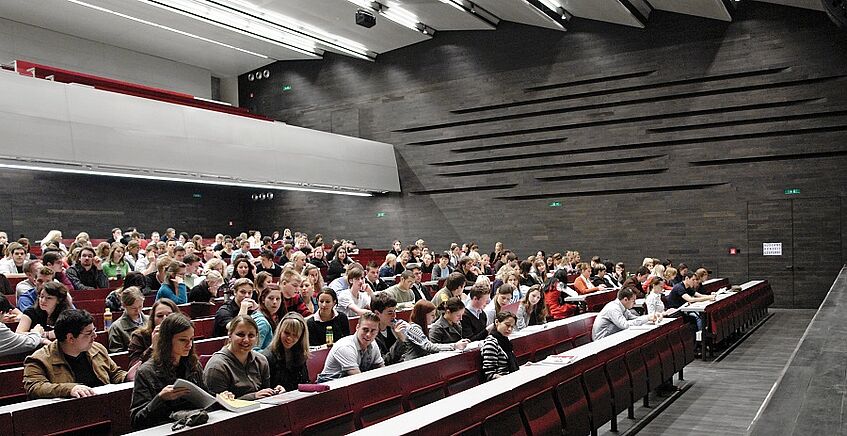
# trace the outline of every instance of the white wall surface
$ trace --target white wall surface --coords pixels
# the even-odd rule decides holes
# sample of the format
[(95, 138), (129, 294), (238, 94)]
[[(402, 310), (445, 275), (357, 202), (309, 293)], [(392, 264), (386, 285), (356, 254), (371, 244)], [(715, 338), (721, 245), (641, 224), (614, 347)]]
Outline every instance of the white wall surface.
[(64, 34), (42, 28), (0, 18), (0, 62), (5, 64), (17, 59), (24, 60), (56, 67), (164, 89), (186, 93), (205, 98), (211, 98), (211, 73), (205, 69), (113, 46)]

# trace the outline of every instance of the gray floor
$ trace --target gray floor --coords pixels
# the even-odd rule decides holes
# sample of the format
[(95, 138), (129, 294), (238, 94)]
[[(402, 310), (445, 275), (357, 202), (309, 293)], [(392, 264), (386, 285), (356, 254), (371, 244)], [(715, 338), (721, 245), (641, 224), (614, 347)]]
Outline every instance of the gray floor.
[[(704, 362), (699, 359), (685, 368), (685, 382), (675, 381), (677, 385), (688, 383), (691, 387), (644, 427), (638, 434), (654, 436), (659, 435), (745, 435), (756, 414), (790, 357), (816, 310), (786, 310), (772, 309), (773, 316), (728, 354), (720, 362)], [(623, 413), (618, 418), (619, 432), (624, 432), (635, 423)], [(637, 420), (643, 418), (651, 410), (638, 406), (635, 411)], [(610, 436), (616, 434), (610, 432), (608, 423), (599, 433)], [(657, 405), (662, 399), (654, 398), (651, 405)]]

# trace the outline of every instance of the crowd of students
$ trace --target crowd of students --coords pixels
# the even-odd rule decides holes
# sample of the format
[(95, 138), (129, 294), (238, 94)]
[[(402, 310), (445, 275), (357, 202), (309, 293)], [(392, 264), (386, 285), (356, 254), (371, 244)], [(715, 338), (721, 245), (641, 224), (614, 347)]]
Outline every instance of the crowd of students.
[[(168, 229), (162, 237), (154, 231), (149, 241), (132, 228), (127, 235), (115, 228), (110, 240), (93, 247), (87, 234), (81, 232), (68, 248), (61, 241), (61, 232), (50, 232), (41, 242), (42, 258), (31, 256), (26, 238), (9, 243), (4, 232), (0, 236), (5, 256), (0, 262), (0, 273), (25, 277), (14, 289), (3, 285), (4, 292), (17, 294), (17, 308), (0, 299), (3, 322), (19, 322), (16, 333), (0, 324), (0, 355), (31, 353), (25, 360), (24, 385), (30, 398), (93, 396), (96, 386), (134, 380), (131, 410), (133, 428), (142, 428), (168, 421), (172, 412), (193, 407), (185, 401), (186, 389), (173, 387), (178, 378), (189, 380), (211, 393), (242, 399), (257, 399), (294, 389), (310, 380), (307, 367), (311, 347), (331, 346), (318, 383), (439, 352), (464, 349), (470, 342), (481, 341), (482, 377), (488, 381), (519, 370), (508, 338), (511, 332), (578, 313), (576, 306), (565, 301), (566, 296), (616, 289), (618, 298), (606, 305), (595, 320), (593, 335), (595, 340), (632, 326), (657, 320), (682, 304), (714, 298), (698, 288), (708, 275), (705, 269), (689, 272), (687, 266), (649, 258), (630, 276), (623, 263), (602, 262), (598, 256), (583, 263), (578, 252), (549, 255), (541, 251), (523, 260), (498, 242), (491, 253), (480, 254), (477, 244), (454, 245), (442, 253), (432, 253), (422, 239), (406, 248), (397, 240), (381, 265), (372, 261), (364, 265), (355, 261), (356, 245), (351, 241), (324, 242), (323, 237), (283, 231), (264, 238), (258, 231), (233, 237), (220, 234), (207, 246), (201, 237)], [(176, 305), (191, 302), (210, 302), (221, 296), (225, 300), (214, 316), (214, 336), (227, 336), (227, 344), (202, 367), (193, 347), (194, 326)], [(124, 311), (108, 331), (108, 348), (97, 343), (93, 318), (87, 311), (74, 309), (71, 291), (109, 287), (110, 279), (123, 279), (123, 286), (107, 296), (104, 307)], [(107, 353), (128, 351), (130, 370), (121, 370)], [(424, 272), (444, 285), (432, 296), (422, 281)], [(637, 298), (646, 297), (646, 315), (631, 312)], [(142, 311), (145, 296), (156, 295), (148, 316)], [(397, 310), (411, 309), (410, 322), (397, 319)], [(350, 331), (349, 317), (359, 317), (355, 331)], [(568, 276), (577, 278), (568, 287)]]

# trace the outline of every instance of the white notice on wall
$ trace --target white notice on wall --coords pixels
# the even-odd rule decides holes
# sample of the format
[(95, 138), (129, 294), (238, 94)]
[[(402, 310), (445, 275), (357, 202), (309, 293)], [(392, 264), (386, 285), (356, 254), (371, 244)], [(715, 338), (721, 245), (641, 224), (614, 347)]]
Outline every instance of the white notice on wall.
[(779, 242), (773, 243), (764, 242), (763, 245), (763, 256), (782, 256), (782, 243)]

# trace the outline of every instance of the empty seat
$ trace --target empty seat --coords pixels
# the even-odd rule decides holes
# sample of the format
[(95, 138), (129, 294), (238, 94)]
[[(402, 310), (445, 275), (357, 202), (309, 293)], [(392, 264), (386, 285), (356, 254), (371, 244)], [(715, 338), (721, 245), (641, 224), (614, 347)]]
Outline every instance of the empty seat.
[(583, 373), (583, 380), (589, 404), (593, 429), (597, 429), (607, 422), (611, 421), (614, 414), (612, 413), (613, 407), (610, 387), (606, 378), (604, 367), (602, 364), (588, 370)]
[(640, 349), (635, 349), (628, 352), (625, 356), (626, 365), (630, 376), (631, 384), (631, 400), (633, 404), (640, 398), (645, 398), (644, 404), (649, 406), (649, 400), (648, 395), (650, 390), (648, 383), (647, 373), (642, 353)]
[(485, 419), (482, 426), (482, 431), (485, 436), (529, 435), (527, 431), (520, 412), (519, 404), (515, 404)]
[(592, 429), (591, 420), (591, 416), (588, 402), (582, 382), (582, 375), (577, 375), (557, 385), (556, 390), (556, 399), (558, 408), (564, 424), (563, 434), (570, 436), (584, 436), (590, 433)]
[(363, 428), (380, 422), (402, 414), (404, 412), (402, 395), (395, 395), (363, 407), (359, 415), (359, 426)]
[(524, 399), (521, 403), (521, 409), (525, 422), (530, 433), (535, 436), (561, 435), (563, 426), (563, 423), (554, 399), (555, 389), (548, 389)]
[(475, 370), (454, 377), (448, 380), (446, 384), (446, 395), (450, 396), (479, 385), (480, 381), (480, 372)]
[(662, 374), (661, 358), (659, 357), (658, 341), (653, 341), (643, 346), (642, 351), (644, 362), (646, 367), (648, 386), (651, 391), (655, 389), (663, 383)]
[(671, 380), (675, 371), (674, 366), (674, 358), (672, 348), (667, 336), (666, 335), (659, 338), (656, 342), (661, 361), (662, 381), (667, 381)]
[(410, 392), (404, 404), (404, 410), (409, 411), (425, 405), (433, 403), (441, 399), (445, 398), (445, 383), (439, 382), (434, 384), (417, 389)]
[(614, 414), (618, 414), (625, 410), (627, 410), (632, 403), (632, 385), (626, 363), (625, 356), (621, 355), (608, 361), (605, 366), (607, 380), (611, 389), (614, 409), (613, 410)]
[(582, 334), (575, 337), (573, 341), (575, 347), (579, 347), (579, 346), (587, 344), (591, 342), (591, 334), (592, 333), (588, 332)]

